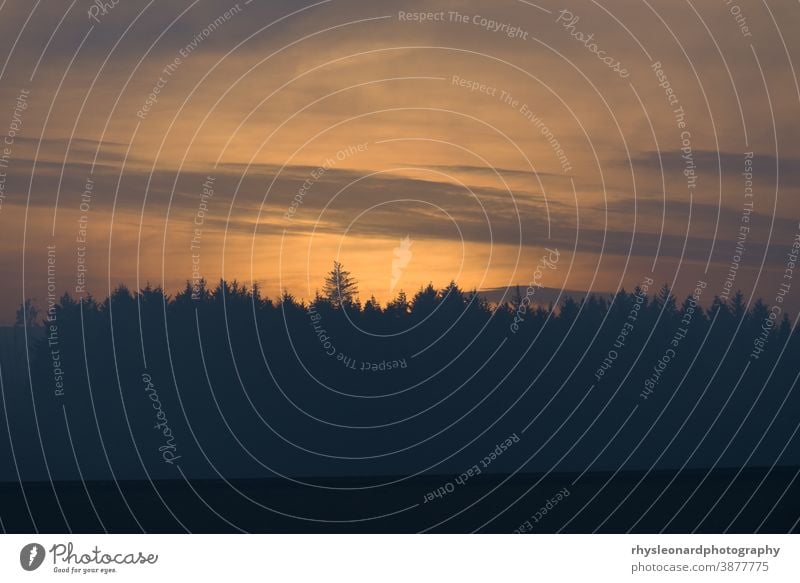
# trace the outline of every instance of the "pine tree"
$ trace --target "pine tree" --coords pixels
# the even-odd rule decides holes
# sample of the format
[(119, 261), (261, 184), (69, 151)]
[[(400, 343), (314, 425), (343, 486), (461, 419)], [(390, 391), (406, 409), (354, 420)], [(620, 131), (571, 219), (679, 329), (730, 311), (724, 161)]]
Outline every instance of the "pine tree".
[(515, 285), (515, 290), (509, 305), (511, 310), (511, 311), (515, 312), (522, 304), (523, 298), (519, 285)]
[(559, 321), (569, 324), (576, 318), (580, 310), (579, 304), (570, 296), (566, 296), (564, 299), (559, 312)]
[(411, 303), (411, 307), (412, 313), (416, 316), (426, 316), (434, 311), (439, 301), (439, 297), (437, 292), (430, 282), (425, 288), (421, 288), (415, 295)]
[(333, 306), (337, 307), (347, 306), (354, 303), (358, 294), (358, 285), (356, 280), (352, 276), (349, 271), (344, 270), (342, 265), (339, 261), (334, 261), (333, 269), (327, 274), (323, 289), (323, 295)]
[(364, 315), (370, 317), (379, 316), (382, 312), (380, 304), (374, 296), (375, 295), (371, 295), (369, 300), (365, 303), (364, 308)]
[(26, 299), (24, 303), (22, 303), (16, 313), (15, 327), (26, 327), (29, 329), (35, 327), (37, 324), (37, 320), (39, 312), (33, 303), (31, 299)]
[(672, 294), (670, 286), (666, 283), (664, 283), (651, 303), (651, 309), (654, 313), (663, 312), (665, 316), (671, 316), (675, 314), (677, 310), (676, 300), (673, 294)]
[(747, 307), (745, 303), (744, 297), (741, 290), (737, 290), (732, 299), (730, 303), (730, 309), (733, 316), (736, 321), (741, 320), (745, 315), (747, 311)]
[(396, 298), (388, 303), (386, 308), (385, 313), (390, 314), (396, 318), (405, 316), (409, 313), (410, 305), (406, 293), (401, 289)]
[(18, 337), (20, 331), (23, 327), (30, 331), (37, 325), (37, 320), (39, 313), (38, 309), (36, 308), (31, 299), (26, 299), (20, 306), (16, 313), (16, 317), (14, 327), (14, 335), (13, 333), (15, 354), (17, 349)]

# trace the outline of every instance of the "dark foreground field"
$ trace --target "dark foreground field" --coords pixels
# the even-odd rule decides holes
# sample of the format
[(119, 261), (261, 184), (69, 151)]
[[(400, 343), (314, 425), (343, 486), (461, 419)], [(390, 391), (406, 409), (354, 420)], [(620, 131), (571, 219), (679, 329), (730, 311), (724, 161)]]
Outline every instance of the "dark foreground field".
[(661, 532), (784, 532), (796, 530), (800, 511), (797, 471), (800, 466), (799, 334), (787, 318), (764, 331), (770, 313), (761, 301), (748, 308), (740, 294), (701, 310), (691, 297), (680, 304), (665, 285), (654, 297), (640, 289), (606, 298), (564, 299), (559, 308), (522, 309), (525, 304), (492, 305), (452, 284), (441, 291), (430, 286), (379, 309), (321, 298), (307, 305), (286, 295), (274, 302), (236, 284), (221, 283), (194, 301), (191, 288), (173, 298), (149, 287), (134, 293), (121, 286), (104, 302), (63, 297), (56, 307), (57, 343), (38, 328), (15, 327), (0, 340), (0, 519), (8, 532), (392, 532)]
[[(212, 481), (169, 481), (149, 482), (26, 483), (23, 491), (17, 483), (0, 485), (2, 520), (6, 532), (83, 533), (188, 532), (233, 532), (290, 533), (315, 532), (390, 533), (427, 531), (436, 532), (486, 532), (509, 533), (518, 529), (534, 533), (639, 532), (781, 533), (797, 530), (800, 513), (800, 486), (795, 469), (782, 468), (771, 471), (747, 470), (736, 477), (736, 471), (682, 472), (649, 512), (645, 512), (676, 475), (663, 472), (651, 474), (638, 485), (642, 474), (586, 474), (573, 485), (574, 475), (551, 475), (543, 479), (533, 476), (488, 476), (464, 484), (440, 499), (424, 502), (425, 494), (451, 481), (452, 477), (416, 478), (385, 487), (362, 489), (366, 486), (393, 481), (385, 478), (379, 482), (353, 479), (316, 481), (317, 488), (274, 480)], [(569, 491), (544, 514), (535, 514), (565, 488)], [(692, 494), (705, 476), (704, 484)]]

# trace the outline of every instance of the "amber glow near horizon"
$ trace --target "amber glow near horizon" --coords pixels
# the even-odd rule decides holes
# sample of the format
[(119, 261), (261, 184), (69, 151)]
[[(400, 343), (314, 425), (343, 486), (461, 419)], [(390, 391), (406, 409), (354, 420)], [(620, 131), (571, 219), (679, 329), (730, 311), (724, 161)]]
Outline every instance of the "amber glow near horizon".
[[(117, 284), (162, 286), (172, 293), (198, 278), (257, 281), (272, 298), (286, 290), (301, 298), (312, 298), (336, 258), (358, 279), (361, 300), (389, 301), (401, 288), (410, 294), (429, 282), (440, 288), (453, 279), (465, 290), (527, 285), (545, 248), (558, 248), (562, 258), (545, 283), (547, 287), (606, 292), (633, 286), (647, 273), (685, 293), (702, 276), (716, 293), (722, 289), (739, 233), (748, 152), (755, 200), (747, 245), (753, 252), (742, 265), (735, 287), (760, 286), (755, 295), (770, 296), (782, 273), (782, 249), (792, 242), (800, 209), (796, 183), (800, 121), (791, 113), (798, 101), (787, 67), (755, 66), (785, 60), (798, 49), (777, 44), (768, 12), (751, 9), (745, 38), (723, 3), (697, 6), (717, 36), (712, 40), (701, 24), (674, 22), (667, 1), (635, 6), (616, 0), (602, 9), (588, 0), (570, 7), (571, 21), (557, 5), (439, 3), (398, 7), (393, 3), (338, 2), (314, 7), (206, 4), (191, 11), (159, 39), (163, 26), (180, 14), (176, 6), (145, 13), (117, 48), (114, 43), (139, 10), (121, 3), (89, 30), (83, 13), (68, 16), (47, 50), (26, 36), (28, 47), (8, 64), (0, 94), (0, 131), (8, 134), (2, 169), (0, 220), (6, 240), (0, 256), (3, 272), (27, 275), (4, 280), (0, 321), (8, 322), (23, 296), (45, 304), (48, 292), (47, 246), (55, 246), (57, 291), (104, 296)], [(11, 5), (0, 27), (7, 44), (27, 11)], [(41, 7), (33, 22), (52, 19), (52, 7)], [(645, 30), (648, 52), (643, 51), (632, 32)], [(777, 2), (773, 9), (778, 19), (790, 4)], [(417, 13), (443, 14), (432, 19), (405, 17)]]

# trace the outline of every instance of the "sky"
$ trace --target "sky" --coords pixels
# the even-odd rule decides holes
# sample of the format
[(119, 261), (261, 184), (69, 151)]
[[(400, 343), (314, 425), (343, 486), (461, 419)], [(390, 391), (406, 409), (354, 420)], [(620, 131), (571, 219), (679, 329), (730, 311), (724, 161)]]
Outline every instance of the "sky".
[[(362, 299), (390, 300), (399, 289), (412, 293), (430, 281), (439, 288), (454, 280), (465, 289), (494, 289), (537, 281), (546, 287), (601, 292), (630, 289), (648, 278), (669, 284), (683, 297), (704, 280), (708, 300), (728, 287), (772, 304), (786, 278), (800, 219), (800, 93), (794, 65), (800, 55), (800, 6), (794, 1), (747, 2), (696, 0), (355, 2), (119, 1), (116, 5), (8, 0), (0, 5), (0, 161), (0, 322), (9, 323), (23, 297), (46, 308), (48, 293), (104, 296), (120, 282), (135, 290), (149, 283), (174, 293), (195, 277), (256, 282), (273, 298), (286, 289), (299, 298), (312, 298), (335, 259), (357, 278)], [(559, 262), (537, 275), (537, 264), (554, 249)], [(790, 310), (800, 309), (800, 282), (786, 297)]]

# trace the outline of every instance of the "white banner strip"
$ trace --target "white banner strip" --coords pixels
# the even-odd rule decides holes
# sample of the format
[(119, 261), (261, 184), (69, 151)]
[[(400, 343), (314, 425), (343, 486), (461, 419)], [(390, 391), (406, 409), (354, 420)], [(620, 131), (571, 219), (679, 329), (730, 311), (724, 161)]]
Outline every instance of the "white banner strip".
[(5, 535), (0, 538), (0, 581), (98, 580), (119, 582), (164, 581), (254, 581), (350, 583), (454, 581), (458, 583), (520, 581), (743, 581), (796, 582), (800, 573), (800, 538), (788, 535), (379, 535)]

